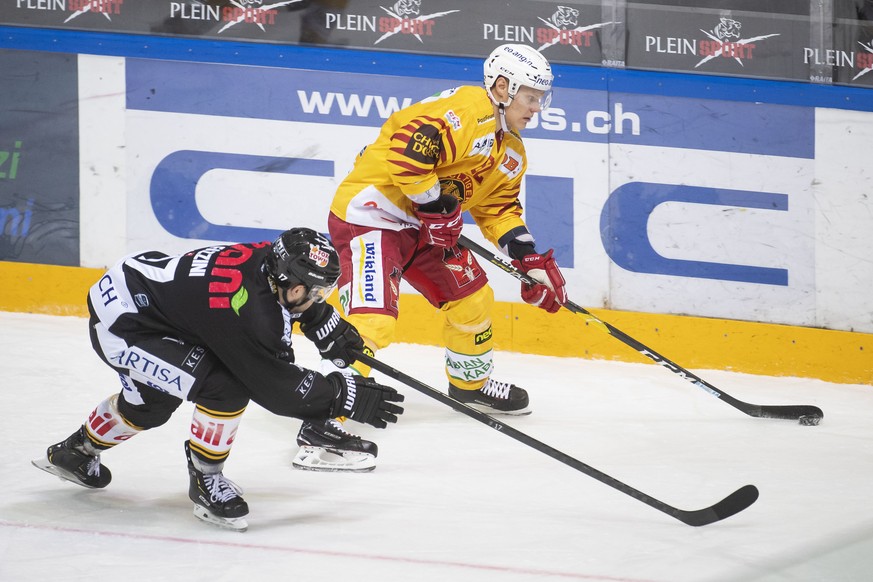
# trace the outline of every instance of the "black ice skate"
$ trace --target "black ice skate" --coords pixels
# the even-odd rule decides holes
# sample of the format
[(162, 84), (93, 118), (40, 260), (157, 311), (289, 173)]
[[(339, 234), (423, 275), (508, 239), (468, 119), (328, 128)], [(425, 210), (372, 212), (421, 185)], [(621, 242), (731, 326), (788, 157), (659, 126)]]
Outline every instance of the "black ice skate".
[(301, 448), (292, 462), (294, 468), (316, 471), (332, 471), (361, 472), (372, 471), (375, 467), (375, 458), (378, 453), (377, 445), (345, 430), (341, 422), (334, 419), (328, 419), (322, 422), (303, 422), (296, 441)]
[(44, 458), (32, 460), (33, 465), (62, 479), (89, 488), (104, 488), (111, 482), (111, 473), (109, 469), (100, 463), (100, 457), (99, 453), (92, 455), (86, 447), (85, 442), (84, 426), (80, 428), (65, 440), (49, 447)]
[(190, 453), (189, 441), (185, 441), (185, 451), (188, 461), (188, 470), (190, 479), (189, 490), (189, 497), (194, 503), (194, 516), (208, 523), (241, 532), (246, 531), (248, 525), (245, 517), (249, 512), (247, 504), (241, 496), (242, 490), (235, 483), (223, 476), (222, 471), (205, 473), (203, 469), (210, 470), (208, 464), (202, 462)]
[(524, 389), (506, 382), (502, 382), (489, 378), (483, 387), (477, 390), (466, 390), (458, 388), (450, 383), (448, 393), (450, 397), (463, 403), (477, 410), (490, 414), (515, 415), (525, 415), (530, 414), (528, 393)]

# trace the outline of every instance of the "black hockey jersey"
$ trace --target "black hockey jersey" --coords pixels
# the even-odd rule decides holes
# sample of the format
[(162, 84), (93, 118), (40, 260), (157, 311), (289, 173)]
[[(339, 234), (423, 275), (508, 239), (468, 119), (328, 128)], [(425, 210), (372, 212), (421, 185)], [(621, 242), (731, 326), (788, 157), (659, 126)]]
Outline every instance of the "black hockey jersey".
[[(291, 333), (294, 323), (311, 321), (330, 305), (316, 303), (303, 314), (292, 314), (279, 303), (263, 268), (264, 258), (270, 251), (271, 243), (264, 242), (205, 247), (174, 257), (153, 250), (125, 257), (104, 275), (89, 291), (89, 304), (101, 307), (101, 321), (112, 334), (134, 344), (137, 338), (165, 334), (203, 347), (211, 351), (246, 388), (252, 400), (273, 413), (301, 418), (326, 418), (336, 397), (335, 388), (320, 374), (294, 365)], [(117, 301), (109, 321), (104, 314), (111, 311), (103, 308)]]

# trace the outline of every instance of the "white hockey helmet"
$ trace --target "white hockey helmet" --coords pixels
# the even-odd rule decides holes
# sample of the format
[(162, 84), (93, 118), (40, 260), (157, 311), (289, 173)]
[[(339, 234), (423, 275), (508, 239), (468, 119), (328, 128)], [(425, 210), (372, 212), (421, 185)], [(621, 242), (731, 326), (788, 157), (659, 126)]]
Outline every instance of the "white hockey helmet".
[[(545, 57), (537, 50), (529, 46), (521, 44), (505, 44), (496, 48), (484, 62), (484, 84), (490, 98), (495, 104), (508, 106), (521, 86), (525, 86), (545, 92), (540, 100), (541, 109), (547, 109), (551, 101), (553, 76), (550, 65)], [(499, 76), (505, 77), (509, 83), (508, 90), (509, 100), (505, 102), (498, 101), (490, 91)]]

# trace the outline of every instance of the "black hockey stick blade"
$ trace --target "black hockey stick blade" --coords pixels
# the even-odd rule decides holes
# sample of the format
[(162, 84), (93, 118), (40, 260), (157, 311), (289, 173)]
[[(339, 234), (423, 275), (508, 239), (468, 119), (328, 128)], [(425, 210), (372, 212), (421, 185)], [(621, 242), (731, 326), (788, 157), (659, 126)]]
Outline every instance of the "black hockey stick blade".
[[(774, 419), (797, 420), (806, 425), (818, 425), (824, 415), (820, 408), (810, 405), (760, 405), (744, 402), (729, 395), (662, 355), (651, 349), (607, 322), (602, 320), (584, 308), (568, 300), (563, 307), (584, 317), (587, 323), (602, 330), (658, 364), (714, 396), (752, 417)], [(509, 261), (462, 235), (459, 240), (459, 244), (469, 249), (522, 282), (530, 284), (536, 283), (533, 279), (518, 269)]]
[(404, 384), (522, 443), (623, 493), (688, 525), (700, 526), (722, 520), (743, 510), (754, 502), (758, 496), (758, 490), (752, 485), (745, 486), (714, 505), (703, 509), (687, 511), (676, 508), (634, 488), (514, 428), (499, 421), (493, 417), (472, 408), (382, 362), (367, 354), (358, 352), (356, 356), (358, 360), (387, 376)]
[[(788, 420), (800, 420), (801, 424), (812, 425), (817, 425), (822, 419), (824, 415), (823, 411), (818, 407), (811, 405), (759, 405), (749, 404), (738, 400), (736, 407), (751, 416), (759, 418), (764, 418)], [(745, 407), (738, 406), (743, 404)]]
[(677, 509), (673, 516), (688, 525), (698, 527), (728, 518), (745, 509), (755, 502), (759, 496), (759, 490), (753, 485), (747, 485), (742, 487), (717, 503), (707, 508), (689, 511)]
[(604, 330), (612, 336), (663, 367), (678, 375), (682, 378), (713, 396), (718, 398), (751, 417), (790, 420), (800, 420), (804, 424), (817, 425), (823, 417), (822, 409), (812, 405), (761, 405), (748, 403), (733, 397), (691, 372), (621, 331), (612, 325), (598, 318), (588, 311), (572, 302), (568, 301), (564, 307), (573, 312), (584, 316), (588, 322)]

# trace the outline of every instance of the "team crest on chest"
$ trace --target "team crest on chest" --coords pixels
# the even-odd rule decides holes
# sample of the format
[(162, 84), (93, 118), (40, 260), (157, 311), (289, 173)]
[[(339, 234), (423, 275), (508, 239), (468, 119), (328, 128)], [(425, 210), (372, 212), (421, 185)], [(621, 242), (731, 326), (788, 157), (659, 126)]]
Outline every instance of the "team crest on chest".
[(462, 203), (472, 197), (473, 191), (473, 181), (471, 177), (465, 174), (456, 174), (440, 179), (441, 194), (446, 195), (453, 196)]

